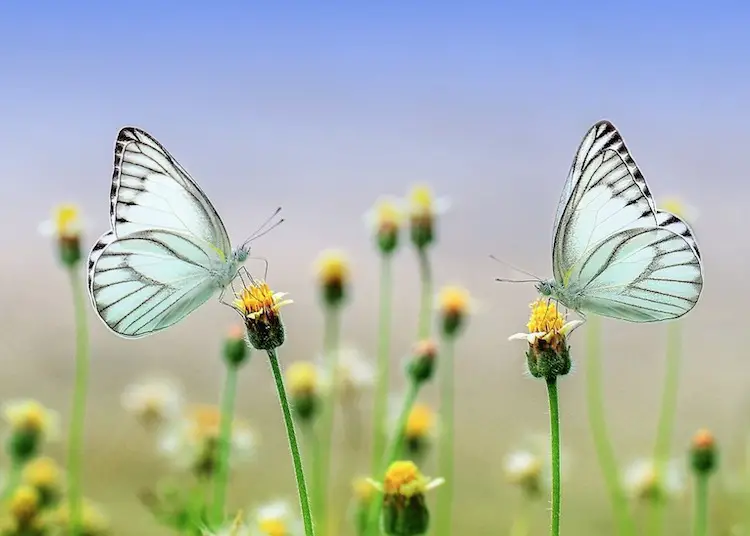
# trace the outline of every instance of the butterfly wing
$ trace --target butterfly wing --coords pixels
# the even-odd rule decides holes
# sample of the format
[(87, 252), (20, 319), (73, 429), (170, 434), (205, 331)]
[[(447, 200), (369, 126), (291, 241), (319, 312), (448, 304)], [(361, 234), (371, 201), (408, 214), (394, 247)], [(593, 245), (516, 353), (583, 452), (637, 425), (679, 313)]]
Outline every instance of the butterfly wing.
[(220, 284), (211, 270), (223, 262), (211, 246), (198, 242), (190, 235), (162, 229), (134, 231), (118, 239), (113, 232), (105, 233), (94, 246), (89, 257), (88, 278), (90, 296), (97, 314), (112, 331), (126, 338), (139, 338), (164, 329), (178, 322), (206, 301), (219, 290)]
[(650, 322), (674, 319), (684, 315), (694, 307), (701, 293), (703, 282), (701, 262), (696, 251), (684, 237), (668, 228), (662, 227), (624, 229), (599, 242), (570, 276), (581, 284), (581, 309), (596, 314), (634, 322)]
[(137, 231), (160, 229), (196, 237), (213, 246), (226, 259), (231, 253), (231, 245), (225, 226), (208, 198), (187, 172), (161, 144), (145, 131), (132, 127), (125, 127), (119, 131), (115, 147), (114, 168), (111, 190), (111, 221), (112, 229), (117, 237), (123, 237)]

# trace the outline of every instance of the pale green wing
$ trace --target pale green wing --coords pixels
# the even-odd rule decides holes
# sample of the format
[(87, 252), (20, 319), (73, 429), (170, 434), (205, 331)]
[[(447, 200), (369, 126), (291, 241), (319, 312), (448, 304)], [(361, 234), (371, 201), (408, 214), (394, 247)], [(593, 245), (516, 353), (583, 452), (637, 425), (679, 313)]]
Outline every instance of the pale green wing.
[(123, 238), (117, 238), (112, 232), (108, 232), (99, 239), (90, 253), (88, 275), (90, 296), (98, 316), (112, 331), (126, 338), (138, 338), (164, 329), (178, 322), (205, 302), (221, 288), (223, 281), (218, 281), (211, 269), (222, 265), (223, 261), (209, 245), (196, 242), (192, 236), (165, 230), (152, 229), (132, 232)]
[(571, 274), (571, 279), (576, 281), (576, 290), (581, 291), (580, 310), (587, 312), (634, 322), (650, 322), (674, 319), (684, 315), (694, 307), (702, 291), (703, 279), (701, 262), (695, 250), (685, 238), (669, 229), (662, 227), (626, 229), (616, 233), (597, 244)]

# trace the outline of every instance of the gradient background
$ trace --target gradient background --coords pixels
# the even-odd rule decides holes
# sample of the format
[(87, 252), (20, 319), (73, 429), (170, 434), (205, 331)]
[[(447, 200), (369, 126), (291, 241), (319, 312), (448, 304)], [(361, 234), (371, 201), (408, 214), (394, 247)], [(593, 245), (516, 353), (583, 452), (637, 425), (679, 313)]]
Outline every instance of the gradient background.
[[(495, 275), (514, 276), (487, 258), (490, 252), (541, 275), (550, 274), (550, 229), (557, 200), (577, 143), (594, 120), (606, 117), (618, 125), (657, 199), (676, 194), (700, 210), (696, 231), (703, 253), (707, 282), (701, 303), (685, 321), (685, 351), (675, 443), (678, 456), (696, 427), (710, 426), (725, 446), (724, 472), (737, 467), (748, 422), (750, 374), (745, 341), (748, 260), (747, 209), (749, 5), (739, 2), (594, 4), (563, 7), (550, 2), (454, 4), (429, 2), (231, 3), (140, 2), (86, 4), (10, 1), (0, 5), (0, 131), (2, 281), (0, 397), (34, 396), (66, 413), (72, 382), (74, 349), (69, 289), (49, 244), (37, 234), (37, 225), (58, 202), (76, 202), (85, 209), (90, 244), (106, 229), (113, 145), (118, 128), (129, 123), (147, 129), (166, 145), (211, 196), (236, 242), (246, 237), (280, 204), (288, 221), (256, 244), (254, 252), (270, 259), (272, 286), (290, 292), (297, 303), (284, 312), (290, 333), (282, 359), (312, 358), (320, 348), (320, 324), (311, 264), (323, 247), (343, 247), (353, 259), (355, 297), (346, 317), (346, 340), (372, 354), (375, 338), (377, 262), (361, 215), (380, 194), (403, 194), (414, 181), (427, 181), (452, 201), (452, 209), (440, 223), (440, 241), (434, 253), (437, 282), (466, 284), (479, 304), (459, 351), (456, 534), (506, 533), (517, 496), (502, 480), (502, 457), (528, 433), (547, 430), (545, 389), (524, 375), (522, 346), (507, 342), (507, 336), (524, 328), (532, 287), (494, 284)], [(168, 372), (184, 382), (194, 401), (215, 402), (222, 376), (218, 353), (225, 328), (236, 319), (230, 311), (212, 302), (164, 334), (133, 342), (115, 338), (91, 315), (93, 353), (86, 458), (86, 494), (107, 506), (120, 535), (160, 534), (133, 495), (169, 468), (151, 452), (151, 442), (118, 406), (122, 387), (153, 371)], [(622, 462), (651, 452), (663, 370), (664, 326), (634, 326), (605, 321), (608, 417)], [(280, 495), (294, 499), (292, 473), (270, 374), (259, 357), (242, 374), (238, 412), (255, 423), (264, 438), (260, 459), (236, 476), (233, 504), (245, 506)], [(563, 441), (571, 456), (562, 521), (567, 534), (608, 534), (610, 515), (587, 427), (583, 373), (562, 380)], [(395, 355), (406, 354), (415, 330), (418, 292), (414, 255), (405, 249), (398, 255)], [(673, 511), (673, 534), (686, 533), (687, 497)], [(545, 533), (545, 504), (538, 505), (537, 534)]]

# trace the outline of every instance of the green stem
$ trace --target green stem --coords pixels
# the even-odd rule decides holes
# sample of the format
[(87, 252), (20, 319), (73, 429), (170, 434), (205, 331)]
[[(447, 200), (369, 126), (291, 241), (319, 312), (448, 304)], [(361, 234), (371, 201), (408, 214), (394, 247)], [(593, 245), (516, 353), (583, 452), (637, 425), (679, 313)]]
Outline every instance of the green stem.
[(448, 336), (444, 338), (440, 359), (441, 385), (441, 412), (441, 435), (438, 456), (439, 475), (445, 479), (445, 483), (438, 494), (436, 531), (438, 535), (445, 536), (452, 534), (452, 519), (454, 487), (454, 443), (455, 383), (454, 365), (455, 341), (453, 337)]
[[(421, 384), (417, 382), (411, 381), (407, 390), (391, 441), (387, 449), (381, 462), (380, 469), (372, 477), (381, 481), (388, 468), (400, 455), (402, 450), (404, 439), (404, 430), (413, 406), (418, 396)], [(372, 499), (368, 519), (368, 533), (372, 536), (379, 534), (379, 521), (383, 503), (382, 493), (378, 491)]]
[(318, 455), (313, 458), (314, 492), (313, 503), (321, 534), (327, 534), (328, 518), (327, 512), (328, 500), (327, 494), (330, 475), (331, 446), (334, 426), (335, 404), (338, 385), (338, 351), (340, 328), (340, 317), (338, 308), (328, 307), (325, 313), (325, 322), (323, 347), (325, 374), (332, 382), (325, 397), (321, 416)]
[(222, 395), (221, 408), (220, 432), (218, 445), (219, 449), (217, 460), (217, 471), (214, 479), (213, 502), (213, 509), (211, 518), (216, 524), (221, 524), (224, 520), (229, 471), (229, 466), (231, 447), (232, 425), (234, 418), (234, 411), (238, 373), (238, 367), (228, 362)]
[[(678, 320), (667, 325), (666, 370), (662, 394), (661, 409), (657, 431), (657, 437), (654, 452), (654, 464), (657, 481), (660, 481), (669, 456), (676, 412), (678, 391), (681, 347), (681, 325)], [(662, 521), (666, 500), (652, 501), (646, 534), (653, 536), (657, 536), (662, 533), (663, 525)]]
[(602, 388), (601, 332), (598, 318), (594, 316), (588, 318), (587, 327), (587, 362), (586, 379), (588, 416), (598, 461), (600, 465), (612, 506), (617, 528), (617, 534), (622, 535), (635, 535), (635, 526), (628, 510), (628, 502), (620, 481), (619, 471), (615, 455), (607, 431)]
[(10, 474), (7, 481), (6, 486), (3, 491), (2, 498), (3, 501), (6, 501), (11, 498), (20, 481), (23, 468), (24, 464), (16, 462), (13, 462), (11, 466)]
[(426, 248), (419, 248), (418, 253), (419, 269), (421, 284), (421, 293), (419, 319), (419, 323), (418, 340), (423, 340), (429, 338), (431, 334), (432, 321), (432, 272), (430, 263)]
[(707, 536), (708, 532), (708, 475), (704, 473), (696, 475), (695, 486), (695, 503), (693, 536)]
[(559, 412), (559, 405), (557, 385), (557, 378), (547, 379), (547, 386), (549, 402), (550, 416), (551, 462), (552, 460), (552, 500), (550, 536), (559, 536), (560, 532), (561, 488), (560, 461), (560, 435)]
[(377, 365), (377, 376), (373, 415), (373, 443), (371, 457), (371, 474), (375, 475), (383, 455), (383, 451), (386, 440), (386, 418), (389, 389), (390, 359), (391, 308), (392, 296), (392, 264), (390, 255), (382, 255), (380, 270), (380, 293)]
[(300, 506), (305, 532), (305, 536), (314, 536), (315, 532), (308, 493), (294, 422), (292, 415), (288, 398), (285, 387), (283, 377), (279, 364), (276, 350), (268, 350), (267, 352), (272, 370), (282, 411), (290, 449), (292, 457), (297, 485)]
[(516, 516), (511, 527), (510, 536), (528, 536), (529, 532), (529, 501), (524, 494), (521, 504), (516, 513)]
[(71, 536), (77, 536), (80, 532), (82, 509), (82, 470), (83, 448), (85, 415), (89, 367), (89, 343), (86, 313), (86, 298), (77, 264), (69, 269), (70, 281), (73, 295), (76, 330), (76, 352), (75, 363), (76, 369), (71, 422), (69, 432), (68, 457), (68, 497), (70, 513)]

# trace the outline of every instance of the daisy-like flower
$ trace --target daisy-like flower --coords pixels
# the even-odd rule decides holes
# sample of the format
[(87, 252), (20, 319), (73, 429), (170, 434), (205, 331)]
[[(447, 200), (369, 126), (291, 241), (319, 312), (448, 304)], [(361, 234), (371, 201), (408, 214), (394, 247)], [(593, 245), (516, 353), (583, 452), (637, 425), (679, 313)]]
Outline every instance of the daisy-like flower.
[(329, 307), (337, 307), (343, 304), (346, 298), (351, 275), (351, 270), (350, 263), (344, 252), (337, 250), (326, 250), (321, 253), (315, 264), (316, 273), (324, 304)]
[(404, 427), (404, 435), (405, 445), (411, 455), (415, 457), (421, 456), (429, 447), (437, 434), (438, 426), (438, 421), (436, 413), (429, 405), (422, 403), (415, 403), (412, 407)]
[(681, 463), (677, 460), (671, 460), (664, 464), (660, 476), (657, 472), (653, 459), (638, 459), (625, 469), (623, 480), (623, 485), (633, 499), (646, 502), (666, 500), (681, 494), (685, 486), (684, 470)]
[(302, 522), (286, 501), (275, 501), (261, 506), (256, 510), (250, 522), (250, 534), (253, 536), (300, 536), (304, 533)]
[(397, 247), (400, 232), (404, 219), (404, 209), (403, 204), (398, 200), (391, 198), (382, 198), (376, 202), (374, 207), (366, 213), (365, 218), (368, 225), (374, 232), (379, 250), (384, 255), (389, 255), (393, 253)]
[(692, 206), (687, 204), (681, 199), (677, 197), (667, 197), (662, 202), (660, 208), (671, 213), (690, 224), (693, 224), (699, 216), (697, 209)]
[(437, 303), (443, 334), (447, 337), (455, 337), (464, 326), (466, 318), (471, 311), (472, 300), (469, 293), (465, 288), (458, 286), (446, 286), (439, 292)]
[(18, 463), (24, 463), (35, 456), (39, 448), (44, 441), (57, 439), (60, 433), (59, 418), (57, 413), (45, 407), (35, 399), (8, 401), (4, 406), (3, 411), (6, 422), (10, 425), (9, 446), (9, 452), (14, 461)]
[(307, 361), (297, 361), (289, 365), (285, 371), (286, 383), (287, 388), (295, 416), (302, 422), (308, 423), (315, 417), (320, 406), (321, 389), (319, 369), (314, 363)]
[(426, 533), (429, 527), (429, 514), (424, 493), (444, 483), (444, 478), (432, 479), (424, 476), (412, 461), (395, 461), (388, 468), (382, 483), (373, 482), (374, 486), (384, 494), (381, 526), (385, 534), (389, 536), (420, 536)]
[[(550, 443), (548, 435), (535, 433), (526, 436), (517, 449), (511, 452), (505, 457), (503, 466), (506, 479), (509, 484), (519, 487), (524, 494), (530, 499), (535, 499), (540, 497), (551, 488), (552, 476)], [(561, 473), (564, 480), (569, 457), (563, 448), (561, 454)]]
[(128, 385), (121, 396), (121, 402), (126, 411), (132, 414), (147, 430), (152, 430), (165, 424), (173, 422), (180, 417), (184, 403), (184, 397), (182, 388), (177, 382), (167, 379), (160, 379), (155, 378)]
[(283, 344), (285, 337), (285, 332), (279, 310), (282, 306), (293, 303), (291, 299), (284, 299), (287, 293), (279, 292), (273, 292), (266, 283), (260, 280), (252, 280), (250, 285), (243, 289), (234, 302), (234, 307), (243, 317), (249, 341), (252, 346), (259, 350), (274, 350)]
[(552, 379), (570, 372), (571, 365), (567, 335), (577, 326), (583, 322), (578, 320), (565, 322), (565, 316), (558, 311), (557, 304), (553, 301), (539, 298), (530, 305), (531, 311), (529, 322), (527, 323), (528, 333), (518, 333), (510, 336), (508, 340), (523, 340), (528, 343), (527, 360), (528, 369), (532, 376), (539, 378)]
[[(336, 365), (336, 370), (334, 374), (337, 384), (333, 386), (333, 378), (326, 374), (321, 380), (326, 389), (335, 388), (337, 396), (344, 402), (354, 400), (374, 386), (376, 372), (373, 365), (362, 352), (351, 346), (343, 346), (338, 349), (335, 361)], [(321, 364), (325, 362), (324, 356), (318, 359)]]
[[(217, 460), (220, 434), (221, 412), (218, 407), (207, 405), (196, 405), (191, 407), (181, 419), (164, 430), (159, 443), (159, 450), (182, 468), (192, 470), (197, 476), (209, 476), (215, 471)], [(234, 419), (230, 439), (231, 457), (232, 462), (248, 458), (253, 452), (256, 445), (256, 437), (249, 425), (240, 419)]]
[(42, 235), (55, 238), (58, 244), (60, 258), (64, 266), (69, 267), (75, 266), (81, 260), (81, 254), (80, 241), (83, 225), (78, 207), (71, 204), (63, 204), (54, 208), (51, 219), (41, 223), (39, 227), (39, 231)]
[(22, 483), (35, 489), (38, 493), (40, 506), (44, 508), (49, 506), (58, 502), (63, 492), (63, 483), (62, 472), (58, 464), (53, 459), (46, 457), (40, 457), (34, 459), (27, 463), (22, 472)]
[(429, 186), (422, 184), (413, 186), (408, 196), (408, 209), (411, 231), (411, 238), (414, 245), (420, 250), (424, 249), (432, 243), (435, 239), (435, 221), (439, 215), (445, 212), (449, 207), (449, 201), (445, 198), (435, 198)]

